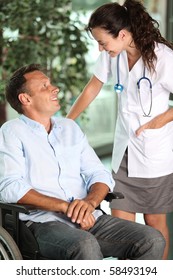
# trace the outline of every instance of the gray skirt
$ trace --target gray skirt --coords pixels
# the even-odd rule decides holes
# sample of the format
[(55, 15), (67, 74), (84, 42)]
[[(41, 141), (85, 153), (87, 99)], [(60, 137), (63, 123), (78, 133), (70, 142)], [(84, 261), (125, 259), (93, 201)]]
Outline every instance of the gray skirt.
[(173, 212), (173, 174), (168, 175), (156, 178), (140, 178), (128, 177), (127, 166), (128, 152), (126, 151), (122, 160), (121, 165), (116, 175), (113, 171), (113, 177), (116, 183), (115, 190), (116, 192), (120, 192), (124, 194), (124, 199), (117, 199), (113, 200), (110, 204), (110, 208), (124, 211), (128, 212), (150, 214), (159, 214)]

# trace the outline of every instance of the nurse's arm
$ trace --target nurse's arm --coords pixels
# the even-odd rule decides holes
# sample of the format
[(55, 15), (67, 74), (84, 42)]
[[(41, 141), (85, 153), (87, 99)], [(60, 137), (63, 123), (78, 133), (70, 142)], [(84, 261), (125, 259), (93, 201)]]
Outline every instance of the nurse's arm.
[(76, 119), (89, 105), (96, 97), (100, 91), (103, 85), (103, 83), (98, 79), (94, 76), (91, 77), (91, 78), (73, 105), (70, 110), (68, 114), (67, 113), (67, 118)]
[(165, 112), (157, 116), (150, 121), (140, 127), (136, 130), (136, 136), (139, 136), (141, 132), (145, 130), (146, 129), (157, 129), (162, 127), (168, 123), (172, 121), (173, 121), (173, 108), (168, 109), (166, 112)]

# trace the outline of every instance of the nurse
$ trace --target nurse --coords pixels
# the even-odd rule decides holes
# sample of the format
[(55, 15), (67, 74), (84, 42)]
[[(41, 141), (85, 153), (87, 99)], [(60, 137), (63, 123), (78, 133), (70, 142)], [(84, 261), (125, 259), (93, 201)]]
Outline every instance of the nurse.
[(112, 215), (118, 217), (133, 221), (135, 220), (136, 213), (143, 213), (144, 217), (145, 223), (157, 229), (162, 233), (166, 240), (167, 244), (163, 258), (167, 260), (169, 244), (169, 234), (166, 219), (166, 213), (173, 212), (173, 109), (169, 109), (169, 95), (173, 90), (173, 45), (161, 36), (159, 31), (157, 22), (147, 13), (141, 2), (132, 0), (126, 0), (122, 6), (117, 3), (112, 3), (104, 4), (93, 12), (88, 23), (87, 30), (98, 43), (99, 49), (101, 53), (96, 64), (94, 74), (75, 103), (72, 107), (67, 117), (74, 119), (78, 117), (83, 110), (90, 104), (99, 93), (103, 85), (112, 77), (114, 82), (113, 89), (118, 98), (118, 114), (116, 123), (112, 163), (113, 176), (116, 182), (116, 191), (122, 192), (125, 197), (123, 200), (115, 200), (111, 204)]

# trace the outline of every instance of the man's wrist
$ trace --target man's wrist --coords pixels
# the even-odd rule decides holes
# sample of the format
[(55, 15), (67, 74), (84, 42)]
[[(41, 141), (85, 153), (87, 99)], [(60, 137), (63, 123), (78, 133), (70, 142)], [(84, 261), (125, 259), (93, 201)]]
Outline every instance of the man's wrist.
[(94, 207), (94, 210), (97, 206), (97, 204), (94, 200), (86, 199), (85, 201), (92, 206), (93, 209)]
[(62, 211), (65, 215), (67, 213), (68, 209), (70, 203), (69, 203), (65, 201), (63, 201), (62, 206)]

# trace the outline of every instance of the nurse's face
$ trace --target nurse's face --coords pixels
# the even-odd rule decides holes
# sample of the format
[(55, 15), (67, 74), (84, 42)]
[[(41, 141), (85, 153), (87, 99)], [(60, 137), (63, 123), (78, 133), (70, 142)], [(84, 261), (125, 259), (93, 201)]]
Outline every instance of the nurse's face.
[(98, 43), (99, 47), (99, 51), (103, 51), (104, 50), (108, 52), (111, 57), (115, 57), (116, 56), (122, 51), (126, 49), (125, 33), (122, 29), (119, 33), (118, 37), (115, 38), (104, 29), (99, 27), (97, 27), (92, 29), (92, 35), (94, 38)]

